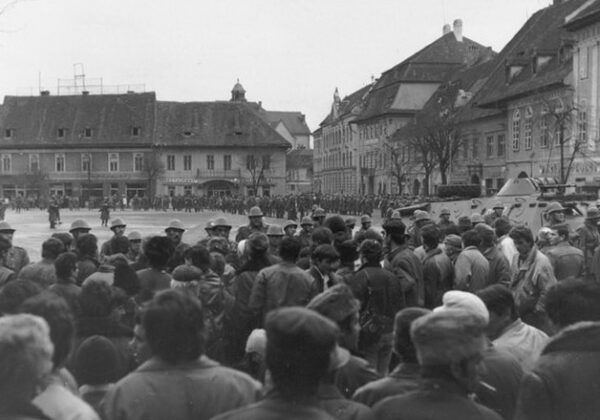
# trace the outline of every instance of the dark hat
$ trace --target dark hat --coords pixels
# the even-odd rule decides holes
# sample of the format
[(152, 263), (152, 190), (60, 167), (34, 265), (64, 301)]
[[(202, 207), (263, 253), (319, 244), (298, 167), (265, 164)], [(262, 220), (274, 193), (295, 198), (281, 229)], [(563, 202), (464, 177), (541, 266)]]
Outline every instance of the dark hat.
[(440, 212), (440, 215), (451, 215), (451, 213), (450, 209), (445, 207), (446, 208), (442, 208)]
[(169, 221), (168, 225), (165, 229), (165, 232), (172, 230), (185, 231), (185, 228), (183, 224), (180, 220), (176, 219), (173, 219)]
[(112, 341), (102, 336), (94, 335), (84, 340), (76, 351), (75, 360), (75, 375), (77, 380), (80, 385), (100, 385), (114, 382), (118, 379), (120, 367), (118, 351)]
[(366, 223), (371, 223), (372, 221), (370, 216), (365, 214), (361, 216), (361, 224)]
[(593, 220), (600, 219), (600, 210), (596, 207), (589, 207), (587, 211), (586, 218), (587, 219)]
[(72, 222), (69, 232), (70, 231), (71, 232), (75, 230), (84, 230), (88, 231), (92, 229), (91, 228), (87, 221), (86, 221), (82, 219), (77, 219)]
[(353, 218), (346, 218), (345, 221), (345, 225), (349, 227), (354, 227), (356, 223), (356, 220)]
[(319, 207), (313, 211), (312, 216), (313, 218), (320, 217), (326, 217), (326, 213), (325, 210)]
[(457, 221), (458, 226), (464, 228), (469, 228), (469, 230), (472, 226), (471, 218), (469, 216), (463, 215), (465, 216), (460, 216)]
[(308, 216), (306, 216), (302, 218), (301, 222), (301, 226), (308, 225), (314, 225), (314, 223), (310, 217)]
[(225, 227), (231, 229), (232, 227), (226, 220), (224, 217), (219, 217), (213, 221), (213, 227)]
[(117, 227), (126, 227), (126, 224), (120, 218), (116, 218), (116, 219), (111, 220), (111, 224), (110, 228), (111, 230)]
[(261, 254), (267, 251), (269, 247), (269, 243), (268, 238), (264, 233), (256, 232), (251, 234), (248, 238), (246, 244), (247, 249), (248, 247), (248, 252), (255, 254)]
[(354, 296), (352, 292), (348, 286), (344, 284), (339, 284), (330, 288), (316, 296), (308, 303), (307, 308), (315, 311), (335, 322), (341, 322), (351, 315), (358, 312), (360, 308), (360, 303)]
[(372, 239), (365, 239), (360, 245), (359, 250), (360, 254), (364, 256), (369, 259), (379, 256), (380, 258), (383, 254), (383, 248), (380, 242), (376, 240)]

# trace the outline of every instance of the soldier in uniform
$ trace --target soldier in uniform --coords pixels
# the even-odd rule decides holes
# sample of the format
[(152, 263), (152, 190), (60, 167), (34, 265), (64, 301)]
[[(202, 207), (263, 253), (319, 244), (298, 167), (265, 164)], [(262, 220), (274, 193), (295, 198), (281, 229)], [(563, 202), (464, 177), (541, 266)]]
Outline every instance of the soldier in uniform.
[(301, 230), (297, 235), (300, 242), (303, 248), (308, 247), (312, 244), (311, 236), (314, 226), (314, 224), (310, 216), (305, 216), (301, 222)]
[(553, 227), (554, 225), (561, 224), (565, 222), (565, 208), (557, 201), (549, 203), (545, 213), (547, 222), (546, 226)]
[(442, 208), (440, 214), (440, 219), (437, 225), (438, 225), (440, 229), (444, 236), (446, 235), (446, 230), (451, 227), (456, 225), (455, 224), (455, 223), (450, 220), (451, 212), (448, 208)]
[(361, 227), (357, 233), (355, 235), (355, 239), (357, 235), (363, 234), (368, 231), (371, 227), (372, 223), (371, 217), (366, 214), (361, 216)]
[(100, 252), (100, 258), (102, 262), (103, 258), (114, 254), (119, 253), (127, 254), (129, 251), (129, 246), (128, 239), (124, 236), (126, 228), (126, 224), (120, 218), (116, 218), (111, 221), (111, 225), (110, 229), (112, 230), (114, 234), (112, 238), (102, 244)]
[(352, 237), (353, 232), (355, 227), (355, 223), (356, 223), (354, 218), (346, 218), (345, 220), (346, 230), (349, 236)]
[(72, 249), (75, 250), (78, 237), (83, 234), (89, 233), (91, 229), (90, 225), (85, 220), (81, 219), (77, 219), (72, 222), (69, 232), (73, 236)]
[(249, 220), (249, 224), (245, 226), (241, 226), (239, 229), (235, 239), (238, 243), (242, 240), (247, 239), (252, 233), (257, 232), (266, 233), (268, 229), (268, 225), (263, 222), (263, 213), (260, 207), (255, 206), (250, 209), (248, 216)]
[(503, 217), (504, 207), (504, 205), (499, 201), (494, 203), (492, 208), (493, 212), (489, 214), (485, 215), (484, 220), (485, 218), (485, 223), (493, 227), (493, 223), (498, 219), (502, 217)]
[[(4, 261), (4, 266), (15, 272), (15, 278), (17, 278), (19, 273), (22, 268), (30, 263), (30, 260), (27, 252), (24, 248), (12, 245), (8, 252)], [(0, 235), (9, 240), (11, 244), (13, 244), (13, 237), (15, 230), (7, 222), (3, 221), (0, 224)]]
[(172, 272), (175, 267), (184, 263), (184, 259), (183, 254), (190, 246), (182, 241), (182, 236), (185, 231), (185, 228), (180, 220), (176, 219), (172, 219), (169, 223), (165, 230), (166, 235), (172, 242), (174, 250), (173, 254), (167, 264), (167, 271)]
[(283, 224), (283, 230), (286, 236), (294, 237), (296, 234), (297, 224), (296, 222), (292, 220), (288, 220), (287, 222)]
[(312, 216), (313, 224), (315, 228), (322, 226), (324, 221), (326, 217), (326, 213), (324, 209), (319, 207), (318, 207), (313, 211)]
[(593, 280), (593, 275), (591, 269), (595, 249), (600, 245), (600, 233), (598, 229), (598, 223), (600, 220), (600, 210), (595, 207), (588, 207), (585, 221), (583, 225), (577, 229), (577, 241), (575, 245), (583, 252), (584, 260), (584, 272), (587, 279)]

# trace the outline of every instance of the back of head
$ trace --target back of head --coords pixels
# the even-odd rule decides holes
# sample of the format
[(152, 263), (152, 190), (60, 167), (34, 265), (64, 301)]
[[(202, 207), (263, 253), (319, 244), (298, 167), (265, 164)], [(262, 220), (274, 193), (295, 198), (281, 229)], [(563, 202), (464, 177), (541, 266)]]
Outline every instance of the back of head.
[(47, 375), (52, 370), (52, 363), (53, 345), (50, 339), (50, 333), (48, 325), (41, 317), (26, 314), (5, 316), (0, 318), (0, 407), (9, 412), (11, 405), (18, 407), (30, 402), (35, 395), (36, 389), (39, 385), (39, 380)]
[(77, 268), (77, 255), (71, 252), (65, 252), (58, 256), (54, 262), (54, 266), (58, 282), (64, 281), (68, 281), (76, 268)]
[(225, 269), (226, 263), (225, 258), (221, 253), (217, 252), (211, 252), (210, 255), (211, 262), (210, 267), (219, 277), (223, 276)]
[(119, 354), (114, 344), (107, 338), (98, 335), (94, 335), (84, 340), (76, 351), (74, 359), (74, 373), (79, 385), (90, 385), (94, 386), (106, 384), (114, 382), (118, 379), (119, 373)]
[(423, 242), (429, 249), (433, 249), (437, 248), (440, 242), (442, 235), (440, 228), (434, 224), (426, 224), (421, 230), (421, 234)]
[(315, 261), (320, 261), (324, 260), (333, 262), (339, 260), (339, 255), (333, 246), (328, 244), (324, 244), (316, 247), (313, 252), (311, 257)]
[(185, 259), (189, 259), (194, 266), (204, 270), (209, 269), (211, 261), (210, 254), (209, 250), (205, 247), (201, 245), (196, 245), (185, 250), (183, 255)]
[(480, 246), (486, 249), (492, 247), (495, 243), (496, 235), (494, 229), (485, 223), (478, 223), (474, 229), (478, 234), (481, 240)]
[(175, 364), (193, 361), (199, 357), (204, 351), (204, 344), (202, 336), (204, 323), (201, 303), (198, 299), (185, 292), (177, 290), (167, 290), (157, 294), (142, 312), (142, 323), (144, 327), (148, 344), (153, 354), (168, 363)]
[(289, 262), (295, 262), (298, 258), (301, 248), (301, 242), (296, 238), (294, 237), (284, 236), (279, 245), (279, 255), (284, 261)]
[(144, 254), (148, 260), (150, 266), (159, 269), (165, 268), (174, 251), (173, 242), (168, 237), (162, 236), (153, 236), (144, 245)]
[(474, 315), (463, 309), (443, 309), (416, 319), (411, 325), (411, 337), (417, 351), (417, 356), (421, 366), (445, 366), (463, 361), (480, 354), (484, 348), (484, 330), (486, 325), (481, 317)]
[(528, 243), (533, 244), (534, 240), (532, 231), (528, 227), (522, 226), (515, 226), (510, 230), (509, 235), (513, 240), (523, 240)]
[(361, 257), (367, 260), (367, 263), (378, 264), (382, 260), (383, 256), (383, 248), (381, 244), (377, 241), (371, 239), (367, 239), (362, 242), (360, 246), (359, 251)]
[(42, 292), (42, 287), (37, 283), (27, 280), (17, 280), (7, 283), (0, 291), (0, 315), (16, 314), (21, 304), (29, 298)]
[(88, 233), (80, 235), (77, 239), (77, 248), (80, 254), (87, 256), (95, 257), (98, 250), (97, 242), (97, 238), (95, 235)]
[(334, 350), (338, 333), (338, 329), (334, 323), (321, 315), (309, 309), (298, 307), (288, 307), (275, 310), (267, 314), (265, 325), (267, 339), (266, 362), (272, 377), (276, 389), (285, 399), (294, 399), (314, 395), (321, 380), (327, 373), (331, 355)]
[(546, 296), (546, 310), (550, 319), (555, 325), (561, 329), (581, 321), (600, 321), (600, 287), (599, 283), (578, 279), (568, 279), (560, 282), (551, 287)]
[(568, 239), (569, 237), (570, 232), (570, 228), (568, 224), (566, 223), (560, 223), (562, 224), (557, 224), (552, 227), (553, 230), (557, 232), (558, 235), (564, 238)]
[(398, 244), (402, 244), (405, 240), (405, 236), (406, 226), (401, 220), (397, 219), (391, 219), (384, 224), (383, 227), (387, 237), (388, 235), (394, 243)]
[(341, 216), (337, 215), (333, 215), (326, 218), (323, 224), (323, 227), (329, 228), (334, 235), (338, 232), (347, 232), (345, 221)]
[(463, 233), (462, 237), (462, 241), (464, 245), (465, 248), (470, 246), (479, 247), (481, 243), (481, 238), (475, 229), (471, 229)]
[(73, 241), (73, 238), (71, 234), (66, 232), (54, 232), (51, 237), (57, 239), (61, 241), (64, 247), (64, 250), (68, 250), (71, 246)]
[(230, 249), (229, 247), (229, 243), (226, 238), (220, 237), (212, 237), (208, 242), (208, 248), (209, 252), (217, 252), (225, 255), (229, 254)]
[(335, 248), (339, 254), (341, 263), (344, 264), (349, 264), (354, 263), (355, 260), (358, 259), (358, 252), (357, 247), (355, 242), (351, 240), (347, 240), (335, 246)]
[(114, 279), (113, 286), (122, 290), (129, 296), (133, 296), (139, 293), (141, 287), (139, 278), (136, 272), (129, 264), (125, 263), (125, 264), (119, 262), (115, 264), (115, 269), (113, 277)]
[(268, 237), (263, 233), (259, 232), (255, 232), (249, 236), (246, 244), (249, 257), (252, 258), (257, 258), (261, 256), (266, 254), (269, 248), (269, 244)]
[(82, 317), (97, 318), (106, 318), (111, 314), (113, 307), (113, 293), (111, 287), (104, 280), (87, 280), (83, 285), (79, 297), (79, 301), (81, 309), (81, 313)]
[(323, 227), (318, 227), (313, 230), (311, 234), (311, 238), (313, 245), (330, 244), (333, 242), (333, 234), (329, 228)]
[(494, 284), (478, 291), (476, 294), (485, 304), (489, 312), (492, 312), (497, 315), (504, 314), (507, 310), (510, 311), (511, 318), (515, 320), (517, 316), (514, 298), (510, 289), (502, 284)]
[(427, 309), (415, 307), (411, 307), (403, 309), (396, 314), (394, 321), (394, 350), (401, 358), (404, 363), (416, 363), (417, 361), (416, 351), (410, 335), (411, 327), (412, 323), (417, 319), (432, 312)]
[(71, 350), (73, 335), (74, 337), (74, 319), (70, 308), (66, 301), (62, 298), (49, 291), (45, 291), (28, 299), (19, 308), (20, 312), (32, 314), (43, 318), (47, 323), (50, 329), (50, 337), (54, 346), (54, 353), (52, 359), (54, 368), (59, 368), (63, 366)]
[(499, 238), (503, 236), (508, 234), (512, 228), (510, 221), (505, 218), (499, 218), (495, 220), (493, 224), (493, 228), (495, 229), (496, 235)]

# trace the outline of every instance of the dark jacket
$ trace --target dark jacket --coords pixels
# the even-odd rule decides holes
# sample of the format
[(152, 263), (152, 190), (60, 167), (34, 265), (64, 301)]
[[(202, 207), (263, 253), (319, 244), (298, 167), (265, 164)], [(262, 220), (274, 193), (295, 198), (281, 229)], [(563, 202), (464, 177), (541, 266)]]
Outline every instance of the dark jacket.
[(554, 337), (544, 349), (532, 372), (526, 375), (522, 383), (518, 401), (516, 419), (523, 420), (543, 419), (548, 420), (583, 420), (599, 418), (600, 408), (600, 322), (582, 322), (566, 328)]
[(306, 272), (312, 277), (315, 282), (315, 286), (318, 293), (322, 293), (325, 289), (325, 287), (330, 288), (341, 282), (340, 281), (339, 277), (333, 272), (328, 275), (328, 280), (326, 285), (323, 276), (319, 270), (315, 266), (311, 266)]
[(351, 398), (356, 390), (366, 384), (376, 380), (381, 377), (369, 364), (366, 360), (356, 356), (351, 356), (349, 362), (339, 369), (336, 376), (335, 384), (341, 392), (346, 398)]
[(442, 297), (445, 292), (453, 289), (455, 271), (451, 260), (443, 251), (439, 246), (437, 248), (427, 251), (423, 260), (424, 294), (425, 307), (432, 309), (442, 304)]
[(320, 407), (338, 420), (375, 420), (371, 409), (363, 404), (347, 399), (343, 396), (335, 385), (325, 384), (321, 384), (317, 393)]
[(417, 389), (419, 385), (419, 367), (417, 363), (402, 363), (395, 368), (387, 377), (371, 382), (363, 386), (356, 391), (353, 396), (353, 400), (364, 404), (368, 406), (372, 407), (378, 402), (388, 397), (402, 395)]
[(388, 253), (384, 261), (384, 267), (395, 274), (402, 283), (407, 306), (424, 306), (424, 292), (423, 269), (421, 262), (407, 244), (403, 244)]
[(482, 251), (482, 253), (489, 263), (489, 271), (487, 283), (489, 285), (498, 284), (502, 284), (509, 287), (511, 278), (510, 273), (510, 264), (502, 252), (501, 253), (495, 245)]

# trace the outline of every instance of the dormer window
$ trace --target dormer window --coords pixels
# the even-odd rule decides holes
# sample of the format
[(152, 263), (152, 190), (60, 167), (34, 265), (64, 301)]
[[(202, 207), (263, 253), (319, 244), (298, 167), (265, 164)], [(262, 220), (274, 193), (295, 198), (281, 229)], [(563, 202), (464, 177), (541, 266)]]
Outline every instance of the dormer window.
[(533, 72), (536, 73), (540, 71), (551, 61), (552, 57), (551, 55), (538, 55), (534, 57)]
[(141, 135), (141, 127), (132, 127), (131, 130), (131, 135), (135, 137), (137, 137)]
[(66, 129), (64, 128), (58, 128), (57, 131), (57, 138), (64, 138), (66, 135)]
[(524, 67), (523, 65), (517, 65), (513, 64), (508, 67), (507, 72), (507, 81), (510, 82), (519, 74), (520, 74)]
[(14, 136), (15, 132), (15, 130), (10, 128), (4, 130), (4, 136), (6, 139), (10, 139)]
[(90, 127), (84, 129), (84, 137), (89, 138), (91, 138), (93, 133), (93, 131)]

